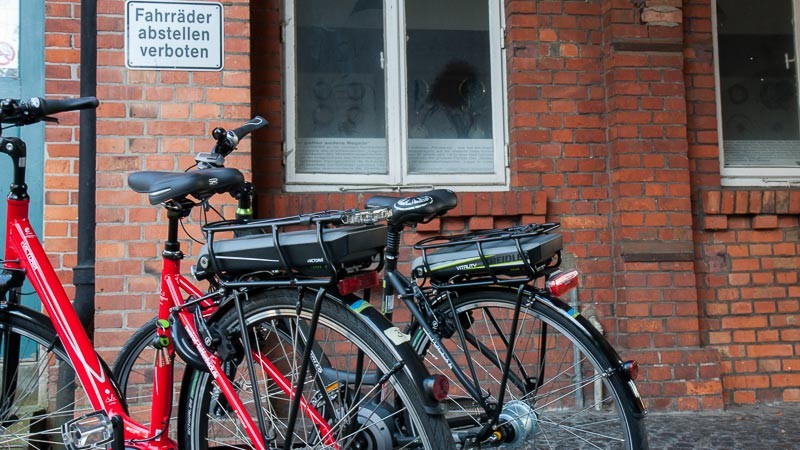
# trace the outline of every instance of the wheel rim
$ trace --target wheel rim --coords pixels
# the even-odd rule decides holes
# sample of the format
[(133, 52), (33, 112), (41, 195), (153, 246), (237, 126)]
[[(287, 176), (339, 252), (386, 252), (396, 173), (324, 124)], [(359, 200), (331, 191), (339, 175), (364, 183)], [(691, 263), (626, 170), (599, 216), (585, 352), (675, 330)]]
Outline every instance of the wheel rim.
[[(504, 444), (500, 448), (628, 448), (631, 439), (627, 420), (605, 372), (594, 368), (601, 367), (596, 356), (587, 351), (582, 342), (568, 339), (564, 326), (531, 308), (522, 307), (511, 367), (517, 377), (508, 381), (499, 427)], [(505, 363), (506, 347), (499, 333), (510, 334), (514, 308), (514, 301), (477, 300), (457, 302), (456, 312), (466, 333), (475, 339), (466, 339), (466, 353), (456, 332), (442, 342), (472, 380), (466, 354), (472, 362), (482, 392), (490, 401), (497, 400), (502, 373), (497, 362)], [(413, 343), (416, 349), (428, 349), (425, 358), (430, 369), (447, 377), (451, 382), (448, 420), (455, 431), (478, 430), (487, 422), (486, 414), (470, 396), (451, 371), (429, 345), (423, 332), (417, 332)], [(542, 341), (546, 348), (543, 373), (540, 365)], [(542, 340), (542, 324), (546, 324), (546, 338)], [(456, 331), (457, 325), (450, 319), (450, 328)], [(439, 311), (449, 311), (449, 305), (444, 305)], [(466, 319), (467, 310), (471, 311), (471, 319)], [(541, 377), (541, 386), (534, 387)]]

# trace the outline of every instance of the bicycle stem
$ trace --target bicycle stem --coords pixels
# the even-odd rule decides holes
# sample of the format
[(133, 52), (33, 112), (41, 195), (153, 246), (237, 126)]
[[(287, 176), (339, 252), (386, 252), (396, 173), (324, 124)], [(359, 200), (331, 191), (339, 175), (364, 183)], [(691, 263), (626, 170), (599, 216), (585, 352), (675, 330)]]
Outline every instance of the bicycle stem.
[(21, 139), (14, 137), (4, 137), (0, 143), (0, 153), (5, 153), (11, 157), (13, 164), (13, 181), (11, 185), (8, 198), (14, 200), (23, 200), (28, 199), (27, 186), (25, 183), (26, 157), (26, 145)]

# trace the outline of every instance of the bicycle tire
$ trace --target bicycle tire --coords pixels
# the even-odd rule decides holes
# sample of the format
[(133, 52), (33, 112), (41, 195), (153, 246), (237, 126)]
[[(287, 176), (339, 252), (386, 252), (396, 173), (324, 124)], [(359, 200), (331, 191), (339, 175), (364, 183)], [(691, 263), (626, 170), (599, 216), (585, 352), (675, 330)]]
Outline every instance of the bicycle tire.
[[(113, 365), (112, 372), (116, 380), (119, 389), (126, 402), (129, 416), (137, 422), (145, 425), (149, 424), (151, 408), (153, 371), (158, 352), (153, 344), (157, 336), (157, 318), (153, 318), (136, 330), (121, 348)], [(174, 384), (172, 405), (177, 405), (179, 386), (186, 365), (177, 356), (173, 362)], [(170, 418), (169, 434), (172, 439), (177, 439), (177, 408), (173, 406), (173, 412)]]
[[(64, 366), (73, 368), (51, 324), (33, 314), (21, 316), (3, 311), (0, 316), (0, 386), (6, 386), (5, 379), (13, 380), (13, 400), (8, 394), (11, 390), (0, 396), (3, 400), (0, 406), (0, 424), (2, 428), (0, 435), (0, 448), (39, 449), (61, 448), (63, 444), (60, 426), (64, 421), (92, 412), (92, 408), (79, 384), (75, 390), (73, 402), (58, 409), (55, 401), (65, 387), (58, 384), (58, 368)], [(5, 353), (9, 340), (20, 339), (19, 358), (16, 369), (11, 368), (13, 358)]]
[[(502, 407), (500, 436), (502, 440), (492, 444), (501, 448), (621, 448), (640, 450), (648, 447), (643, 415), (634, 412), (635, 399), (599, 344), (588, 338), (565, 313), (541, 300), (526, 301), (523, 297), (511, 366), (514, 378), (509, 377)], [(500, 384), (516, 301), (516, 291), (508, 288), (458, 292), (452, 295), (453, 306), (445, 299), (434, 309), (445, 323), (442, 342), (471, 381), (478, 377), (477, 387), (490, 402), (498, 400)], [(487, 416), (434, 350), (421, 327), (411, 325), (412, 346), (425, 358), (432, 373), (441, 373), (451, 380), (448, 419), (454, 434), (474, 432), (487, 422)], [(463, 345), (452, 313), (454, 309), (465, 336)], [(542, 324), (546, 324), (547, 333), (542, 340)], [(467, 359), (472, 362), (473, 376)], [(546, 350), (542, 356), (542, 341)]]
[[(320, 412), (331, 425), (338, 445), (343, 449), (368, 448), (376, 450), (394, 448), (454, 449), (454, 442), (443, 417), (429, 415), (423, 411), (421, 399), (410, 378), (402, 369), (396, 371), (382, 384), (369, 385), (363, 381), (360, 385), (345, 375), (353, 363), (352, 355), (344, 356), (347, 350), (361, 350), (364, 354), (364, 373), (388, 373), (397, 363), (377, 333), (342, 305), (325, 299), (321, 308), (313, 353), (318, 361), (326, 361), (330, 366), (310, 365), (303, 394), (304, 398), (321, 405)], [(297, 290), (271, 290), (247, 302), (244, 309), (249, 335), (262, 354), (266, 354), (276, 365), (297, 377), (297, 364), (302, 357), (302, 346), (297, 330), (306, 328), (312, 312), (313, 296), (305, 296), (299, 318), (297, 314)], [(238, 425), (238, 421), (229, 419), (224, 400), (220, 402), (209, 373), (195, 371), (190, 374), (182, 392), (181, 410), (184, 416), (179, 422), (180, 447), (195, 450), (205, 450), (214, 444), (238, 448), (251, 448), (236, 437), (245, 435), (242, 431), (233, 429), (232, 436), (220, 436)], [(289, 397), (273, 388), (263, 408), (278, 441), (286, 431), (284, 420)], [(305, 416), (300, 416), (294, 433), (296, 445), (305, 444), (305, 448), (329, 448), (319, 441), (318, 430), (309, 424)], [(218, 329), (235, 338), (239, 337), (236, 309), (231, 309), (216, 322)], [(238, 386), (247, 386), (248, 370), (242, 362), (236, 373)], [(246, 404), (252, 404), (252, 390), (242, 389), (240, 395)], [(352, 424), (361, 428), (344, 430), (345, 417), (353, 417)], [(268, 380), (259, 378), (260, 394), (265, 394)], [(356, 391), (363, 397), (350, 409)], [(369, 396), (376, 393), (382, 396), (383, 402)], [(396, 404), (404, 405), (401, 410), (394, 410)], [(332, 381), (329, 373), (336, 373), (336, 379)], [(328, 394), (326, 400), (320, 385)], [(289, 379), (295, 387), (297, 379)]]

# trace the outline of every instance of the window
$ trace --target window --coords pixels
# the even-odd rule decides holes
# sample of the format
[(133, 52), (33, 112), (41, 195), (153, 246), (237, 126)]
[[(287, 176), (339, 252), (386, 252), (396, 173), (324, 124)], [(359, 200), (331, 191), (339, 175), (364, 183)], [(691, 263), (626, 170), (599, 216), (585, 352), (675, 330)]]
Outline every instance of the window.
[(800, 46), (800, 0), (772, 0), (768, 5), (750, 0), (715, 0), (715, 30), (718, 111), (723, 185), (783, 185), (800, 183), (800, 124), (798, 88), (798, 59), (797, 50)]
[(352, 189), (451, 186), (482, 189), (506, 186), (506, 141), (502, 60), (502, 36), (500, 0), (408, 0), (390, 3), (379, 0), (287, 0), (285, 24), (287, 99), (286, 149), (287, 183), (290, 190), (354, 188)]

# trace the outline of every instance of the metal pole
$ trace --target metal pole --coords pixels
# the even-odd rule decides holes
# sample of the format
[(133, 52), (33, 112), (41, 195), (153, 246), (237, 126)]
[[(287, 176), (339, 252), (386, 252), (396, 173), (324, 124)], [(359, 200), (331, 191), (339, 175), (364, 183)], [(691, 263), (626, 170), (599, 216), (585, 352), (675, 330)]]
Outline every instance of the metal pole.
[[(73, 304), (91, 340), (93, 336), (93, 326), (95, 302), (95, 240), (96, 136), (96, 114), (94, 108), (80, 111), (78, 218), (78, 232), (77, 265), (73, 269), (73, 283), (76, 288), (76, 297)], [(81, 27), (80, 96), (96, 96), (97, 34), (96, 0), (81, 0)], [(71, 367), (62, 366), (58, 370), (59, 391), (56, 400), (56, 405), (59, 411), (68, 411), (74, 408), (75, 374)], [(61, 415), (63, 422), (69, 420), (69, 416)]]
[[(73, 283), (76, 288), (75, 308), (90, 337), (93, 335), (94, 301), (95, 293), (95, 254), (96, 202), (95, 198), (96, 184), (96, 110), (91, 108), (80, 111), (78, 219), (78, 237), (77, 264), (73, 271)], [(81, 0), (81, 39), (80, 96), (96, 96), (97, 39), (96, 12), (96, 0)]]

